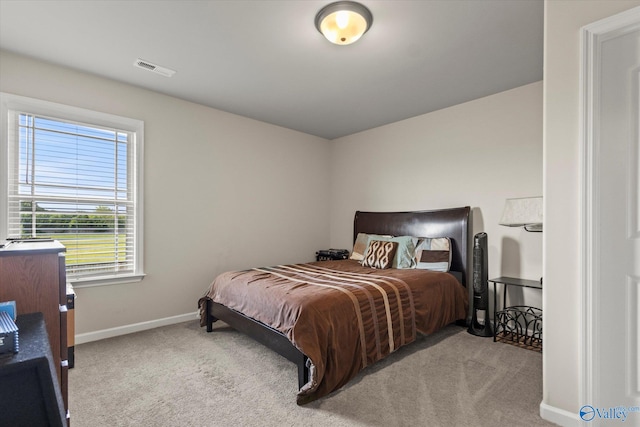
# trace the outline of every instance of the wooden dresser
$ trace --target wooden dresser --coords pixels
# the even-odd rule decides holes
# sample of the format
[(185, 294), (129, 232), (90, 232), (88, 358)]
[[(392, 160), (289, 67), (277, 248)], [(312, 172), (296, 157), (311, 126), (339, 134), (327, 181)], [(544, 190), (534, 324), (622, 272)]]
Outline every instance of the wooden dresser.
[(68, 418), (68, 389), (67, 306), (65, 262), (65, 247), (57, 241), (17, 241), (5, 245), (0, 250), (0, 301), (16, 301), (17, 315), (39, 312), (43, 314), (66, 413)]

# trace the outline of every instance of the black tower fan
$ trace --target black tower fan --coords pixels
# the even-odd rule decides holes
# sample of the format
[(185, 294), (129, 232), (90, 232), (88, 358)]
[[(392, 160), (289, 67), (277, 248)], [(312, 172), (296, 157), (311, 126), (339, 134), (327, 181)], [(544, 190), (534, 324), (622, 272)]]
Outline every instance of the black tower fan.
[[(493, 336), (491, 325), (488, 313), (489, 302), (487, 252), (487, 234), (483, 232), (474, 235), (473, 250), (473, 288), (472, 311), (472, 319), (468, 329), (469, 333), (477, 336), (488, 337)], [(477, 315), (479, 310), (484, 310), (484, 324), (479, 324)]]

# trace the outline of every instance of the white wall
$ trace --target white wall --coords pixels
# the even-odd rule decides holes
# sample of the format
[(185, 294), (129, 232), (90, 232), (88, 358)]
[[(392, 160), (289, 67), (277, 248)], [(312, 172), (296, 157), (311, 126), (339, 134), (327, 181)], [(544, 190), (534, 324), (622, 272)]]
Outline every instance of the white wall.
[[(325, 140), (223, 112), (134, 87), (0, 51), (0, 90), (7, 92), (145, 120), (145, 259), (147, 276), (141, 283), (79, 289), (76, 312), (78, 335), (193, 312), (200, 297), (212, 279), (223, 270), (278, 263), (312, 260), (315, 250), (325, 247), (351, 247), (353, 214), (357, 210), (409, 210), (432, 209), (469, 205), (473, 210), (473, 234), (482, 231), (489, 233), (489, 276), (507, 275), (537, 279), (542, 273), (542, 234), (498, 226), (505, 198), (542, 195), (542, 82), (533, 84), (329, 142)], [(541, 306), (539, 292), (533, 291), (522, 296), (527, 304)]]
[(580, 402), (581, 377), (580, 372), (580, 294), (582, 285), (579, 280), (580, 172), (580, 58), (580, 29), (587, 24), (639, 5), (640, 1), (599, 1), (547, 0), (545, 4), (544, 129), (544, 167), (545, 229), (543, 242), (545, 290), (543, 304), (545, 328), (545, 349), (543, 355), (543, 403), (541, 407), (543, 416), (569, 426), (573, 417), (577, 426), (579, 407), (592, 402)]
[[(542, 195), (542, 81), (532, 84), (332, 141), (331, 242), (332, 247), (351, 248), (353, 214), (357, 210), (388, 211), (428, 210), (468, 205), (472, 207), (473, 235), (483, 230), (488, 234), (490, 278), (504, 275), (538, 280), (542, 272), (542, 234), (498, 225), (506, 198)], [(541, 306), (541, 292), (525, 290), (524, 298), (529, 305)]]
[(76, 316), (76, 333), (81, 334), (195, 312), (197, 301), (217, 274), (225, 270), (278, 263), (312, 261), (316, 250), (329, 245), (329, 188), (323, 184), (329, 165), (330, 143), (323, 139), (227, 113), (91, 75), (33, 60), (7, 52), (0, 52), (0, 91), (143, 120), (145, 125), (144, 192), (144, 240), (146, 277), (142, 282), (81, 289), (77, 290)]

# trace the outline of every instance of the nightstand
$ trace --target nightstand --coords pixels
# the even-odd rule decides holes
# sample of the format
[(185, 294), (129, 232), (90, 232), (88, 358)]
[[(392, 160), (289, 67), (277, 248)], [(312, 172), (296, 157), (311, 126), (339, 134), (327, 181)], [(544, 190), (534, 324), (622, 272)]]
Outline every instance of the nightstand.
[[(507, 288), (512, 287), (530, 288), (542, 290), (542, 285), (539, 281), (508, 277), (499, 277), (488, 281), (493, 283), (494, 299), (494, 342), (498, 341), (511, 344), (532, 350), (538, 351), (542, 352), (542, 309), (524, 305), (515, 305), (507, 306)], [(497, 302), (497, 284), (503, 284), (503, 290), (502, 309), (499, 309)]]

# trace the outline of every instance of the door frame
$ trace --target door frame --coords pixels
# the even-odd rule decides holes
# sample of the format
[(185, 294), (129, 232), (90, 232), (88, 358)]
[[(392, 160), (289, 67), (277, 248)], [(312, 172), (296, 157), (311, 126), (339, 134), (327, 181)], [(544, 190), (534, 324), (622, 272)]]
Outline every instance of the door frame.
[[(599, 236), (597, 228), (600, 219), (596, 209), (600, 201), (600, 195), (597, 180), (601, 172), (598, 167), (600, 117), (598, 113), (600, 106), (600, 95), (599, 91), (601, 80), (599, 69), (601, 61), (601, 46), (606, 41), (640, 29), (640, 6), (587, 25), (581, 29), (582, 57), (580, 81), (581, 113), (580, 135), (581, 183), (580, 216), (580, 270), (581, 296), (580, 367), (580, 405), (596, 403), (599, 386), (598, 382), (600, 361), (597, 350), (599, 342), (598, 320), (607, 313), (601, 313), (596, 303), (601, 291), (600, 283), (596, 280), (599, 276), (599, 267), (596, 261), (599, 254)], [(640, 375), (637, 365), (628, 367), (633, 377), (629, 387), (640, 391)], [(630, 333), (638, 337), (640, 332), (637, 322), (631, 328)], [(640, 350), (637, 346), (631, 349), (636, 359), (640, 356)], [(636, 302), (638, 297), (636, 288)]]

